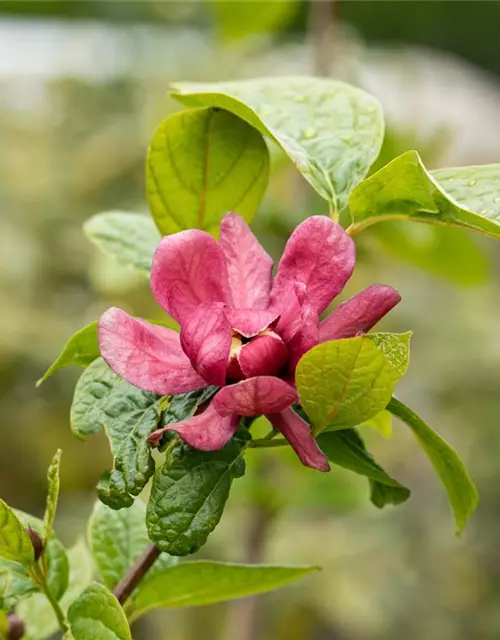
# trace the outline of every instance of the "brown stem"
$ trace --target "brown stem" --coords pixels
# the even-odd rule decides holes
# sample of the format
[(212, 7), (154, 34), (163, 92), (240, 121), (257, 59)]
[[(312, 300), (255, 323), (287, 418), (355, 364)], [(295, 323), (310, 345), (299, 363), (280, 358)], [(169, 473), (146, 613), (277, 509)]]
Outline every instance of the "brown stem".
[(115, 588), (114, 593), (120, 604), (123, 605), (140, 582), (153, 565), (162, 552), (155, 545), (151, 544), (135, 562)]
[(24, 637), (25, 631), (24, 623), (14, 614), (8, 614), (7, 619), (8, 626), (7, 635), (7, 640), (20, 640)]
[(316, 76), (329, 76), (331, 69), (333, 59), (335, 34), (336, 12), (336, 0), (310, 0), (309, 19), (309, 31), (311, 40), (313, 60), (313, 71)]

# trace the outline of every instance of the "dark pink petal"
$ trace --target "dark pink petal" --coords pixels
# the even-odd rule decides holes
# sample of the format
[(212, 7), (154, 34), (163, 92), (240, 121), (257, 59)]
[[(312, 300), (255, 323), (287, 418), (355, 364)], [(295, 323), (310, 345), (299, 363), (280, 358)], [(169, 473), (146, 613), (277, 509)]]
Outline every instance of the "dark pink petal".
[(189, 445), (194, 448), (204, 451), (211, 451), (221, 449), (231, 438), (238, 427), (239, 419), (237, 415), (222, 416), (215, 410), (213, 401), (204, 412), (182, 421), (181, 422), (168, 425), (165, 429), (177, 432), (182, 439)]
[(273, 301), (272, 309), (279, 313), (279, 319), (275, 326), (274, 330), (281, 336), (286, 344), (290, 341), (300, 328), (302, 324), (301, 305), (296, 291), (297, 287), (297, 283), (290, 283), (282, 293), (277, 301)]
[(215, 409), (222, 415), (229, 415), (236, 414), (242, 416), (252, 416), (267, 413), (274, 413), (282, 410), (297, 401), (297, 394), (293, 387), (279, 378), (268, 376), (258, 376), (225, 387), (218, 392), (213, 401)]
[(298, 297), (301, 302), (301, 309), (300, 313), (301, 323), (301, 327), (287, 344), (289, 355), (289, 371), (294, 372), (298, 362), (303, 355), (319, 343), (319, 316), (310, 303), (305, 292), (298, 289), (297, 291)]
[(227, 313), (231, 326), (235, 330), (243, 336), (249, 338), (254, 336), (270, 326), (278, 317), (279, 313), (275, 311), (271, 310), (241, 309), (229, 309)]
[(288, 351), (287, 347), (279, 336), (271, 331), (269, 331), (264, 334), (257, 336), (247, 343), (243, 345), (239, 353), (238, 358), (239, 365), (245, 378), (251, 378), (257, 376), (269, 376), (278, 374), (286, 363), (288, 359)]
[(210, 384), (221, 386), (225, 383), (229, 353), (231, 344), (232, 334), (231, 327), (225, 312), (225, 305), (221, 303), (209, 303), (198, 306), (184, 321), (181, 327), (180, 339), (181, 345), (196, 371)]
[(98, 329), (99, 346), (102, 356), (113, 371), (132, 384), (142, 389), (161, 395), (183, 393), (207, 387), (206, 381), (198, 375), (180, 346), (178, 334), (169, 328), (151, 325), (143, 320), (136, 320), (118, 308), (111, 308), (101, 316)]
[(228, 213), (222, 221), (220, 231), (220, 245), (226, 259), (229, 277), (229, 283), (234, 306), (238, 308), (247, 308), (264, 309), (268, 307), (271, 287), (271, 276), (273, 261), (260, 244), (245, 221), (239, 216), (233, 213)]
[(269, 420), (275, 429), (279, 430), (289, 442), (301, 461), (304, 465), (325, 472), (329, 471), (330, 467), (326, 456), (319, 447), (306, 421), (301, 418), (292, 408), (288, 408), (278, 413), (265, 415)]
[(205, 303), (218, 302), (231, 304), (226, 262), (223, 252), (213, 237), (200, 230), (187, 230), (163, 238), (154, 254), (151, 275), (151, 287), (156, 300), (169, 314), (182, 324), (198, 305)]
[(272, 292), (272, 302), (278, 301), (290, 285), (296, 282), (305, 283), (308, 299), (315, 310), (319, 315), (343, 289), (353, 270), (355, 262), (355, 244), (341, 226), (324, 216), (312, 216), (297, 227), (288, 241), (283, 255), (280, 261)]
[(401, 298), (398, 292), (389, 286), (379, 285), (372, 285), (338, 306), (320, 325), (320, 342), (323, 342), (336, 339), (349, 338), (368, 331), (395, 306), (400, 302)]

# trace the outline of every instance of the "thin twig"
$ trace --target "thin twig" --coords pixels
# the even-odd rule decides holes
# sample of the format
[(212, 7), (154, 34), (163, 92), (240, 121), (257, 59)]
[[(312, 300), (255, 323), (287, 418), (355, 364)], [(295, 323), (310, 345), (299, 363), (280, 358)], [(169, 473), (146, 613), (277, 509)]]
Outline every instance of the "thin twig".
[(152, 543), (135, 562), (115, 588), (114, 594), (122, 606), (123, 605), (153, 565), (162, 552)]
[(318, 76), (329, 76), (331, 71), (333, 59), (336, 24), (336, 0), (310, 0), (309, 19), (309, 33), (311, 41), (313, 59), (312, 64), (314, 74)]

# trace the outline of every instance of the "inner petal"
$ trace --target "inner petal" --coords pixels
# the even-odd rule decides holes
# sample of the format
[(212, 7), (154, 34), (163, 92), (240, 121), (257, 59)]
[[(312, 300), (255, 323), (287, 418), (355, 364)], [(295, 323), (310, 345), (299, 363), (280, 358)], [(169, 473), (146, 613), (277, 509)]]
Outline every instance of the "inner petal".
[(288, 349), (280, 337), (273, 330), (266, 329), (253, 338), (247, 339), (234, 332), (232, 344), (229, 356), (228, 369), (228, 380), (237, 381), (256, 376), (276, 375), (282, 370), (288, 360)]

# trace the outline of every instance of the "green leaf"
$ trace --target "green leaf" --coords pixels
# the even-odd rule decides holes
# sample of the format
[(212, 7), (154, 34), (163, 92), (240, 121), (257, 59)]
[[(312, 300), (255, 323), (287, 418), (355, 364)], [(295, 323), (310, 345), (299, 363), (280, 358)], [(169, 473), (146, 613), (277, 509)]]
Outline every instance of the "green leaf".
[(115, 596), (105, 587), (97, 583), (92, 583), (69, 608), (68, 615), (71, 632), (75, 640), (132, 640), (129, 626), (124, 612)]
[(269, 175), (269, 152), (261, 134), (237, 116), (221, 109), (205, 108), (176, 114), (165, 119), (156, 130), (148, 152), (146, 182), (149, 204), (154, 221), (163, 234), (170, 234), (185, 229), (198, 227), (216, 235), (222, 217), (230, 210), (234, 210), (249, 222), (254, 216), (266, 189)]
[(487, 165), (480, 167), (467, 167), (437, 171), (432, 174), (425, 168), (417, 152), (408, 151), (391, 162), (359, 185), (352, 193), (349, 199), (349, 208), (352, 221), (351, 231), (355, 233), (370, 225), (380, 221), (394, 219), (405, 219), (433, 224), (453, 225), (473, 230), (496, 237), (500, 237), (500, 200), (496, 198), (500, 187), (500, 165)]
[(194, 450), (182, 444), (175, 444), (167, 453), (166, 462), (155, 472), (147, 511), (146, 522), (150, 539), (163, 551), (176, 556), (191, 555), (203, 545), (220, 520), (234, 478), (241, 477), (245, 470), (243, 455), (247, 443), (243, 436), (249, 437), (242, 431), (241, 437), (236, 437), (221, 450), (213, 452), (203, 452)]
[(386, 409), (406, 424), (413, 432), (415, 436), (429, 458), (436, 472), (440, 478), (447, 492), (454, 515), (457, 533), (462, 531), (468, 518), (476, 508), (478, 501), (478, 495), (477, 490), (472, 482), (464, 465), (452, 447), (438, 435), (416, 414), (399, 400), (393, 397)]
[(264, 34), (268, 35), (273, 32), (285, 29), (301, 9), (301, 3), (297, 0), (261, 0), (256, 11), (254, 0), (239, 0), (230, 4), (225, 0), (213, 0), (208, 5), (215, 15), (217, 29), (224, 39), (231, 40), (250, 37), (256, 34)]
[(305, 354), (299, 362), (296, 372), (296, 384), (302, 406), (314, 425), (316, 434), (326, 429), (344, 428), (358, 425), (374, 416), (385, 408), (390, 399), (402, 366), (400, 357), (388, 359), (379, 346), (375, 346), (376, 339), (366, 336), (337, 340), (318, 345)]
[(405, 487), (388, 475), (375, 461), (371, 455), (366, 449), (364, 442), (355, 429), (346, 429), (339, 431), (332, 431), (321, 433), (317, 439), (319, 446), (325, 453), (330, 461), (337, 465), (364, 476), (368, 478), (370, 482), (372, 502), (380, 508), (388, 504), (399, 504), (407, 500), (410, 495), (410, 490)]
[(37, 382), (38, 387), (49, 377), (59, 370), (71, 365), (86, 367), (92, 363), (100, 355), (97, 337), (97, 322), (94, 321), (77, 332), (68, 340), (61, 353), (58, 357), (41, 378)]
[(110, 211), (96, 214), (84, 223), (84, 231), (88, 238), (106, 254), (111, 256), (125, 266), (131, 266), (149, 275), (153, 254), (161, 239), (159, 232), (150, 216), (142, 214), (118, 211)]
[(17, 604), (21, 600), (38, 590), (38, 586), (32, 581), (26, 568), (15, 562), (0, 559), (0, 609), (9, 610)]
[(114, 468), (101, 479), (99, 486), (99, 496), (110, 506), (114, 508), (128, 507), (133, 501), (130, 495), (138, 495), (154, 472), (154, 463), (147, 439), (159, 422), (159, 403), (158, 396), (141, 390), (125, 381), (113, 372), (100, 357), (88, 367), (78, 381), (71, 410), (71, 423), (73, 432), (80, 437), (98, 432), (103, 428), (109, 440), (114, 461)]
[(380, 433), (384, 438), (389, 439), (392, 437), (392, 415), (388, 411), (384, 410), (363, 423), (361, 426), (365, 426), (374, 429)]
[[(94, 560), (105, 585), (112, 590), (150, 543), (145, 524), (145, 505), (137, 499), (130, 508), (119, 511), (114, 510), (99, 502), (95, 504), (93, 513), (89, 522), (88, 538)], [(166, 554), (162, 554), (161, 561), (164, 568), (174, 561)]]
[(382, 109), (376, 98), (348, 84), (327, 79), (300, 77), (284, 77), (216, 83), (175, 83), (172, 87), (172, 96), (188, 106), (216, 106), (233, 112), (276, 142), (290, 158), (304, 177), (319, 194), (328, 201), (333, 209), (341, 209), (346, 204), (349, 193), (364, 177), (380, 151), (384, 130)]
[(7, 615), (4, 611), (0, 611), (0, 639), (6, 639), (7, 637), (7, 633), (9, 629), (8, 618), (7, 620)]
[(392, 366), (394, 370), (398, 380), (402, 378), (408, 369), (409, 363), (409, 346), (413, 331), (400, 334), (394, 333), (374, 333), (366, 335), (383, 353)]
[(21, 522), (15, 513), (4, 501), (0, 500), (0, 557), (20, 564), (29, 568), (34, 562), (34, 551), (32, 543)]
[(47, 475), (48, 483), (48, 492), (44, 517), (44, 543), (46, 545), (51, 535), (57, 507), (60, 485), (59, 473), (61, 456), (61, 450), (58, 450), (55, 455), (49, 467)]
[[(52, 607), (43, 593), (35, 593), (18, 605), (16, 612), (25, 623), (27, 635), (31, 640), (43, 640), (53, 635), (57, 632), (59, 625)], [(70, 569), (68, 589), (60, 601), (61, 609), (66, 612), (71, 604), (91, 582), (93, 569), (91, 556), (84, 540), (79, 540), (68, 552), (68, 557)]]
[(289, 566), (237, 564), (205, 561), (184, 562), (177, 566), (166, 569), (163, 573), (157, 575), (137, 596), (132, 619), (136, 619), (150, 609), (160, 607), (170, 607), (175, 608), (208, 605), (268, 592), (291, 583), (313, 572), (317, 571), (319, 567), (309, 566), (297, 567)]

